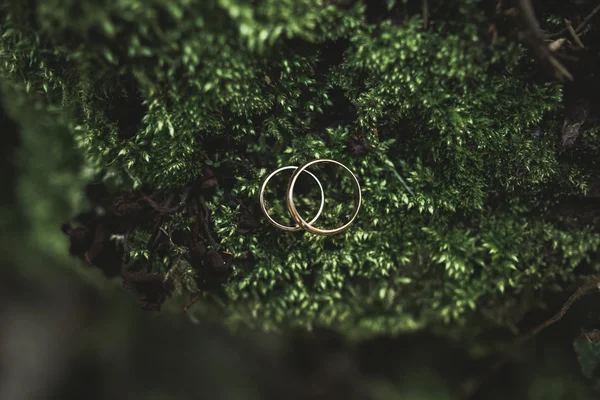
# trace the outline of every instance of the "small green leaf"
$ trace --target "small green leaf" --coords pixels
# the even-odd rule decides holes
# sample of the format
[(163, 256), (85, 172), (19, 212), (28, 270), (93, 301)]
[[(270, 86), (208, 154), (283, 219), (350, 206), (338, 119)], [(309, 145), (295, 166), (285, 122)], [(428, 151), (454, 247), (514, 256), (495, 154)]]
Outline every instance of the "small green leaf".
[(106, 59), (112, 64), (117, 64), (117, 62), (114, 56), (111, 51), (107, 48), (105, 48), (103, 52)]
[(109, 38), (113, 38), (115, 36), (116, 32), (115, 28), (111, 21), (109, 19), (105, 19), (103, 23), (103, 29), (106, 34)]
[(169, 129), (169, 133), (171, 137), (175, 137), (174, 136), (175, 133), (174, 128), (171, 122), (169, 121), (167, 121), (168, 129)]

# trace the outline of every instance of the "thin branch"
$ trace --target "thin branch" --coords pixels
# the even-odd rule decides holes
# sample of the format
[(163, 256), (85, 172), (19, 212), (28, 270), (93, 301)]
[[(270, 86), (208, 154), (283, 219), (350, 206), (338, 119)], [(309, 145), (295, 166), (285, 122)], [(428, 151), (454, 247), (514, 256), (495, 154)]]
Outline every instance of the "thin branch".
[(532, 5), (531, 0), (519, 0), (518, 4), (519, 12), (519, 17), (523, 30), (524, 36), (530, 47), (534, 52), (539, 60), (545, 63), (554, 70), (556, 78), (562, 81), (565, 77), (570, 80), (573, 80), (573, 76), (569, 72), (554, 56), (550, 50), (546, 42), (546, 38), (541, 30)]
[[(153, 249), (156, 242), (157, 242), (160, 235), (161, 231), (160, 229), (164, 221), (164, 215), (160, 215), (154, 227), (149, 241), (147, 246), (150, 253), (145, 267), (146, 271), (150, 270), (153, 257), (154, 253)], [(174, 196), (172, 193), (167, 199), (162, 207), (163, 208), (168, 208), (173, 200)]]
[(423, 19), (424, 29), (426, 30), (428, 26), (428, 15), (429, 13), (428, 0), (423, 0)]
[(578, 26), (575, 30), (578, 34), (580, 32), (582, 28), (586, 25), (593, 16), (600, 11), (600, 5), (597, 5), (592, 11)]
[(184, 307), (184, 312), (188, 310), (194, 303), (201, 299), (202, 295), (197, 295), (188, 302)]
[(566, 27), (559, 31), (551, 34), (548, 34), (547, 37), (549, 39), (553, 39), (561, 36), (568, 31)]
[(566, 41), (566, 39), (565, 38), (561, 38), (554, 41), (553, 41), (549, 44), (549, 48), (552, 52), (556, 52), (557, 51), (563, 46)]
[(575, 291), (556, 314), (553, 317), (539, 325), (530, 332), (520, 338), (517, 342), (518, 344), (522, 344), (537, 336), (541, 331), (559, 321), (564, 317), (571, 306), (582, 297), (586, 295), (600, 290), (600, 279), (596, 279), (591, 282), (584, 285)]
[(172, 214), (180, 211), (184, 208), (187, 203), (191, 187), (186, 187), (182, 193), (180, 203), (174, 207), (170, 208), (168, 206), (164, 207), (160, 205), (153, 200), (147, 195), (142, 195), (142, 199), (151, 206), (155, 210), (162, 214)]
[[(584, 28), (592, 17), (600, 11), (600, 5), (597, 5), (592, 11), (578, 26), (575, 30), (578, 34)], [(558, 37), (562, 35), (568, 31), (568, 30), (567, 26), (561, 30), (555, 33), (551, 34), (548, 35), (548, 38), (554, 38)]]
[(387, 165), (391, 172), (393, 172), (396, 177), (409, 193), (414, 197), (414, 193), (402, 177), (397, 171), (393, 163), (392, 163), (389, 159), (385, 161), (386, 166)]
[(207, 238), (215, 250), (218, 249), (218, 245), (212, 236), (211, 237), (209, 226), (208, 224), (209, 220), (209, 211), (204, 198), (201, 194), (199, 197), (201, 208), (204, 214), (203, 218), (202, 219), (204, 231), (205, 235), (206, 233)]
[(131, 250), (129, 242), (130, 230), (126, 231), (123, 238), (123, 261), (128, 260), (130, 251)]
[(567, 28), (569, 32), (578, 46), (582, 47), (580, 48), (585, 48), (581, 40), (574, 29), (573, 28), (570, 22), (571, 21), (566, 21), (567, 23)]
[[(600, 291), (600, 277), (596, 277), (591, 281), (583, 285), (573, 293), (556, 314), (536, 327), (528, 333), (517, 339), (513, 344), (513, 348), (516, 349), (535, 337), (543, 330), (559, 321), (564, 317), (571, 306), (582, 297), (589, 294)], [(468, 380), (461, 385), (459, 389), (462, 394), (467, 397), (473, 396), (485, 382), (489, 381), (509, 360), (509, 355), (505, 357), (498, 361), (482, 375)], [(506, 352), (505, 354), (510, 355), (514, 352)]]

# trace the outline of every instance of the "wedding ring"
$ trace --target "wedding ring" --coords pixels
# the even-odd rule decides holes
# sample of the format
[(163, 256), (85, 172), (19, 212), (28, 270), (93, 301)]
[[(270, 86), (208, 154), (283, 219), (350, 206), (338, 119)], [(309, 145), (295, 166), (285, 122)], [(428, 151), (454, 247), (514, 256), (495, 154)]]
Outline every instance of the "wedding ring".
[[(361, 188), (358, 180), (351, 170), (341, 163), (337, 161), (329, 159), (318, 159), (308, 162), (296, 169), (289, 181), (286, 197), (286, 204), (293, 218), (298, 224), (303, 229), (314, 234), (321, 235), (330, 235), (344, 231), (354, 222), (359, 212), (362, 200)], [(345, 169), (350, 175), (354, 182), (355, 188), (355, 195), (354, 200), (355, 206), (355, 210), (348, 222), (337, 228), (333, 229), (322, 229), (312, 226), (312, 223), (316, 221), (317, 217), (308, 223), (301, 217), (295, 207), (293, 195), (294, 187), (299, 176), (303, 172), (311, 173), (305, 170), (309, 167), (319, 163), (329, 163), (337, 165)], [(320, 215), (320, 210), (318, 215)]]
[[(300, 231), (304, 228), (297, 226), (292, 227), (283, 225), (274, 220), (269, 214), (266, 209), (264, 198), (264, 194), (266, 186), (270, 179), (278, 173), (284, 170), (293, 169), (295, 170), (299, 167), (293, 166), (284, 166), (274, 171), (265, 178), (260, 189), (259, 199), (261, 208), (263, 213), (269, 222), (276, 227), (283, 230), (291, 232)], [(319, 209), (315, 217), (307, 224), (311, 224), (315, 222), (320, 216), (323, 210), (325, 202), (324, 195), (324, 191), (320, 181), (318, 180), (316, 176), (309, 171), (303, 171), (310, 175), (317, 183), (321, 191), (321, 204)]]

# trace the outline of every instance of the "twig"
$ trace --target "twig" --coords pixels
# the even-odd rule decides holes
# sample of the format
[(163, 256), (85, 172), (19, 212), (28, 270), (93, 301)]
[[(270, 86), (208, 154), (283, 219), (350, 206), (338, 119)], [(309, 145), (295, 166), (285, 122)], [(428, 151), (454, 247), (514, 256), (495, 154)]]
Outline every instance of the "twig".
[(163, 234), (168, 237), (169, 241), (171, 244), (171, 245), (175, 246), (175, 245), (172, 240), (171, 234), (165, 230), (165, 229), (161, 227), (160, 230)]
[(426, 30), (428, 26), (428, 0), (423, 0), (423, 19), (424, 29)]
[(567, 28), (569, 32), (573, 38), (576, 43), (582, 48), (584, 48), (585, 47), (576, 32), (573, 28), (570, 22), (571, 21), (565, 21), (567, 24)]
[(129, 260), (130, 247), (129, 242), (130, 231), (129, 230), (124, 233), (123, 240), (123, 263), (126, 263), (127, 260)]
[(553, 41), (548, 45), (550, 50), (553, 52), (555, 52), (559, 50), (564, 44), (566, 40), (565, 38), (561, 38), (554, 41)]
[(410, 194), (414, 197), (414, 193), (407, 184), (402, 177), (397, 171), (394, 165), (391, 161), (387, 160), (386, 164), (396, 177)]
[(521, 344), (526, 342), (539, 334), (544, 329), (562, 319), (568, 310), (577, 300), (586, 295), (600, 290), (600, 279), (596, 278), (591, 282), (584, 285), (575, 291), (556, 314), (553, 317), (539, 325), (530, 332), (519, 339), (518, 343)]
[[(576, 33), (580, 33), (580, 32), (594, 15), (600, 11), (600, 5), (598, 5), (598, 6), (594, 8), (590, 14), (581, 22), (575, 30)], [(568, 27), (566, 27), (555, 33), (551, 34), (548, 35), (548, 38), (554, 38), (558, 37), (562, 35), (568, 31)]]
[(551, 34), (548, 34), (547, 37), (549, 39), (553, 39), (563, 35), (563, 34), (567, 32), (567, 28), (565, 27), (559, 31)]
[(123, 249), (125, 254), (128, 254), (130, 250), (129, 239), (130, 232), (129, 230), (124, 234), (123, 239)]
[(536, 55), (539, 60), (546, 63), (554, 70), (556, 78), (562, 81), (564, 77), (573, 80), (573, 76), (569, 72), (553, 55), (546, 43), (546, 39), (542, 31), (539, 26), (539, 23), (535, 16), (534, 9), (531, 3), (531, 0), (519, 0), (518, 4), (519, 10), (519, 15), (525, 38)]
[(191, 187), (186, 187), (182, 193), (180, 203), (174, 207), (170, 208), (167, 206), (162, 206), (157, 203), (148, 196), (142, 194), (142, 199), (151, 206), (155, 210), (162, 214), (170, 214), (175, 213), (180, 211), (184, 208), (187, 203), (187, 201)]
[(218, 249), (218, 245), (212, 236), (211, 236), (208, 223), (209, 221), (209, 211), (206, 205), (206, 203), (203, 196), (201, 194), (199, 197), (201, 208), (204, 214), (204, 217), (202, 218), (203, 222), (204, 233), (206, 234), (208, 240), (215, 250)]
[[(543, 330), (559, 321), (564, 317), (571, 306), (582, 297), (588, 294), (600, 291), (600, 277), (596, 277), (590, 282), (584, 285), (575, 291), (564, 304), (558, 312), (554, 316), (542, 323), (526, 334), (517, 339), (512, 346), (516, 348), (521, 346), (539, 334)], [(498, 361), (480, 377), (468, 380), (461, 385), (460, 390), (466, 397), (472, 396), (481, 386), (495, 375), (508, 361), (508, 357), (505, 357)], [(506, 352), (507, 355), (513, 352)]]
[(551, 56), (547, 58), (549, 59), (548, 60), (552, 66), (556, 69), (556, 75), (558, 79), (562, 80), (563, 76), (567, 78), (572, 81), (574, 80), (573, 76), (570, 73), (555, 57)]
[(93, 265), (89, 257), (88, 251), (87, 250), (84, 254), (84, 261), (85, 261), (87, 265), (91, 266)]
[(600, 5), (597, 5), (592, 11), (578, 26), (575, 30), (578, 34), (580, 32), (582, 28), (586, 25), (593, 16), (600, 11)]
[(498, 32), (496, 27), (493, 23), (488, 26), (488, 33), (491, 33), (492, 36), (491, 43), (493, 45), (497, 42), (498, 36)]
[[(153, 257), (153, 253), (152, 249), (157, 241), (161, 233), (160, 228), (164, 221), (164, 215), (160, 215), (157, 222), (154, 227), (149, 241), (148, 242), (148, 247), (150, 254), (145, 268), (147, 272), (151, 268), (151, 264)], [(173, 200), (174, 196), (172, 193), (167, 199), (164, 204), (163, 208), (168, 208)]]
[(198, 295), (190, 300), (184, 307), (184, 312), (188, 310), (194, 303), (201, 299), (202, 295)]
[[(165, 216), (161, 215), (158, 220), (153, 230), (153, 233), (151, 238), (149, 242), (150, 245), (154, 245), (157, 241), (159, 237), (161, 232), (160, 228), (164, 221)], [(164, 204), (163, 208), (168, 208), (170, 205), (174, 197), (175, 196), (171, 194), (167, 199)]]

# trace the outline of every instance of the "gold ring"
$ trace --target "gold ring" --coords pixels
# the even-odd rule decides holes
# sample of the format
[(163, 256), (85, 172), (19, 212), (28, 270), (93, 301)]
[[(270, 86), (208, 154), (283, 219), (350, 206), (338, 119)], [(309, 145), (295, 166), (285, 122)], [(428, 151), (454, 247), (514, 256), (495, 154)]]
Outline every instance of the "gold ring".
[[(286, 202), (289, 210), (294, 220), (305, 230), (318, 235), (330, 235), (344, 231), (354, 222), (359, 212), (362, 200), (361, 188), (358, 180), (351, 170), (341, 163), (337, 161), (329, 159), (317, 159), (306, 163), (297, 169), (296, 170), (290, 179), (287, 191)], [(314, 227), (311, 224), (315, 221), (307, 222), (301, 217), (297, 211), (294, 203), (293, 194), (294, 187), (299, 176), (303, 172), (309, 167), (318, 163), (331, 163), (340, 166), (346, 170), (353, 179), (356, 188), (355, 195), (355, 211), (349, 221), (340, 227), (333, 229), (322, 229)]]
[[(270, 223), (280, 229), (291, 232), (300, 231), (304, 228), (300, 227), (292, 227), (283, 225), (274, 220), (269, 214), (266, 209), (264, 201), (264, 194), (266, 186), (270, 179), (278, 173), (284, 170), (291, 169), (296, 169), (299, 167), (293, 166), (284, 166), (274, 171), (266, 177), (262, 184), (259, 196), (259, 200), (262, 212)], [(320, 216), (323, 210), (325, 202), (324, 195), (324, 191), (320, 181), (318, 180), (316, 176), (309, 171), (303, 171), (310, 175), (317, 183), (321, 191), (321, 204), (316, 216), (308, 223), (310, 224), (314, 223)]]

